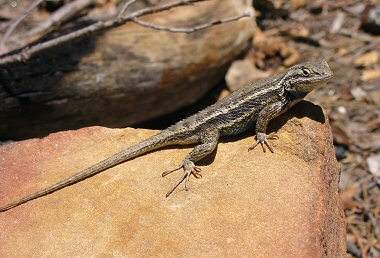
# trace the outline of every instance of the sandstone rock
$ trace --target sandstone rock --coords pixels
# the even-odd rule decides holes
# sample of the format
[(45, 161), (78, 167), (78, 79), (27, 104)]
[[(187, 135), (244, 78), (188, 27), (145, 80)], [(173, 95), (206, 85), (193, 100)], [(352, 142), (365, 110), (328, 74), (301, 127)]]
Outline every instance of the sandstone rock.
[(255, 66), (248, 58), (243, 60), (238, 60), (233, 62), (229, 69), (225, 77), (226, 82), (229, 90), (232, 92), (236, 91), (241, 88), (246, 86), (254, 81), (265, 78), (269, 77), (270, 75), (269, 73), (258, 69)]
[[(125, 127), (171, 112), (181, 107), (194, 103), (222, 79), (230, 63), (247, 48), (253, 33), (253, 21), (249, 17), (241, 20), (218, 26), (191, 34), (173, 33), (148, 29), (132, 23), (44, 52), (28, 61), (0, 67), (0, 139), (22, 139), (45, 135), (52, 132), (78, 128), (91, 125), (101, 125), (113, 127)], [(169, 11), (141, 18), (152, 23), (177, 27), (190, 27), (252, 11), (251, 0), (226, 0), (224, 1), (209, 1), (190, 6), (173, 9)]]
[[(0, 257), (91, 257), (216, 257), (252, 256), (257, 257), (345, 257), (345, 234), (344, 215), (338, 195), (339, 168), (334, 155), (333, 141), (327, 118), (319, 107), (307, 102), (302, 102), (271, 123), (271, 130), (279, 130), (279, 140), (273, 142), (276, 154), (264, 153), (258, 148), (248, 153), (247, 149), (255, 142), (251, 134), (240, 138), (228, 138), (219, 144), (216, 154), (200, 164), (204, 170), (202, 179), (191, 179), (190, 191), (186, 192), (181, 188), (168, 198), (164, 195), (180, 174), (174, 174), (167, 178), (161, 178), (161, 172), (177, 166), (191, 148), (166, 149), (137, 158), (47, 196), (32, 201), (0, 214)], [(110, 129), (99, 127), (93, 127), (74, 131), (60, 132), (44, 138), (12, 143), (0, 148), (0, 204), (4, 204), (49, 185), (82, 169), (153, 134), (154, 131), (134, 129)]]

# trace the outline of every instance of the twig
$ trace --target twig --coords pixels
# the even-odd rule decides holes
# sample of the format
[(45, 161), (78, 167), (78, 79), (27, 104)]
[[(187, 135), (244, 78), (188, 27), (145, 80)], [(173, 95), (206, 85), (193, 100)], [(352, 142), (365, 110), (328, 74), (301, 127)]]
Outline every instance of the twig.
[(0, 44), (0, 51), (4, 49), (5, 44), (9, 37), (21, 21), (27, 17), (31, 11), (44, 1), (45, 0), (35, 0), (32, 5), (10, 25), (3, 38)]
[(187, 28), (179, 28), (160, 25), (155, 24), (147, 22), (137, 18), (133, 18), (132, 20), (138, 24), (145, 27), (151, 28), (157, 30), (162, 30), (177, 33), (190, 33), (208, 28), (213, 26), (238, 20), (244, 17), (250, 17), (250, 13), (243, 13), (243, 14), (236, 16), (231, 17), (210, 22), (210, 23), (203, 24), (198, 26)]
[(94, 0), (76, 0), (66, 4), (53, 13), (48, 19), (40, 24), (35, 28), (28, 33), (27, 32), (27, 37), (33, 37), (33, 39), (29, 39), (27, 44), (45, 35), (52, 30), (57, 26), (68, 20), (74, 16), (79, 12), (93, 3), (94, 3)]
[(126, 22), (124, 21), (132, 20), (132, 18), (139, 17), (139, 16), (151, 14), (171, 9), (177, 7), (181, 6), (190, 5), (194, 3), (201, 2), (210, 1), (208, 0), (181, 0), (174, 2), (165, 4), (158, 6), (149, 7), (135, 12), (127, 16), (119, 17), (118, 20)]
[(373, 39), (374, 38), (364, 33), (358, 32), (356, 30), (341, 28), (337, 33), (344, 36), (360, 40), (361, 41), (367, 42), (371, 42)]
[[(368, 51), (374, 49), (376, 49), (377, 46), (380, 45), (380, 40), (378, 40), (374, 39), (373, 41), (365, 45), (355, 49), (355, 53), (351, 56), (354, 58), (356, 58)], [(351, 54), (353, 52), (352, 50)]]
[(118, 16), (118, 18), (121, 18), (129, 7), (131, 5), (137, 1), (138, 0), (130, 0), (127, 2), (126, 3), (121, 10)]
[(81, 38), (92, 34), (95, 32), (99, 32), (110, 28), (119, 26), (138, 17), (163, 11), (171, 9), (175, 7), (190, 5), (194, 3), (207, 1), (209, 0), (180, 0), (174, 2), (142, 9), (125, 16), (119, 17), (113, 20), (107, 21), (100, 21), (93, 24), (89, 26), (48, 41), (35, 45), (29, 48), (25, 48), (16, 54), (9, 55), (2, 58), (0, 56), (0, 66), (8, 65), (8, 64), (16, 62), (25, 61), (34, 55), (42, 51), (53, 47), (61, 44), (67, 42)]
[(359, 197), (357, 196), (352, 197), (361, 204), (364, 210), (365, 215), (366, 214), (370, 221), (374, 231), (375, 235), (377, 239), (380, 239), (380, 230), (377, 224), (376, 218), (374, 217), (372, 212), (368, 204), (363, 200)]
[(36, 45), (29, 48), (24, 48), (21, 52), (4, 57), (0, 59), (0, 65), (7, 65), (11, 63), (16, 62), (25, 61), (35, 54), (47, 49), (48, 49), (69, 41), (93, 34), (95, 32), (97, 32), (122, 25), (128, 21), (140, 16), (151, 14), (167, 10), (180, 6), (188, 5), (197, 2), (203, 2), (209, 0), (181, 0), (174, 2), (170, 3), (151, 7), (139, 10), (127, 16), (121, 17), (108, 21), (100, 21), (81, 29), (67, 34), (54, 39), (52, 39)]
[(330, 28), (330, 33), (335, 34), (342, 28), (345, 18), (345, 13), (338, 11), (336, 17), (333, 22), (331, 27)]

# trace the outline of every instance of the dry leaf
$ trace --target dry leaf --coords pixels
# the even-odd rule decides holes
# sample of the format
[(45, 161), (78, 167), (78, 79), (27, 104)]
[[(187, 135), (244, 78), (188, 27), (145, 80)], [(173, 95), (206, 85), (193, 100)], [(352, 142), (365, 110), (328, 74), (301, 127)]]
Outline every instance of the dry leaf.
[(355, 60), (355, 64), (356, 66), (367, 67), (371, 65), (375, 64), (379, 62), (380, 55), (378, 51), (371, 51), (371, 52), (364, 54), (360, 56)]
[(346, 15), (342, 12), (339, 11), (336, 16), (330, 29), (330, 33), (334, 34), (338, 32), (342, 27), (344, 23)]
[(294, 10), (297, 9), (304, 7), (307, 4), (307, 0), (291, 0), (291, 5)]
[(297, 38), (306, 38), (310, 36), (310, 31), (308, 27), (303, 24), (293, 22), (295, 23), (291, 23), (290, 26), (284, 26), (281, 28), (279, 28), (279, 33), (280, 31), (281, 35), (285, 35)]
[(347, 133), (343, 127), (336, 123), (331, 123), (331, 126), (334, 138), (334, 142), (348, 146), (349, 146), (351, 142), (349, 137)]
[(362, 89), (359, 87), (355, 87), (350, 90), (351, 95), (353, 96), (355, 100), (359, 101), (363, 101), (367, 99), (367, 92)]
[(361, 74), (361, 78), (363, 81), (367, 81), (380, 78), (380, 69), (375, 69), (371, 70), (367, 70), (363, 71), (362, 76)]
[(380, 154), (376, 154), (378, 155), (372, 155), (367, 158), (367, 162), (370, 173), (377, 177), (380, 177)]
[(263, 32), (257, 29), (253, 45), (254, 43), (254, 48), (256, 57), (257, 57), (255, 61), (258, 67), (264, 67), (265, 61), (271, 58), (276, 57), (279, 53), (283, 62), (284, 66), (289, 67), (297, 63), (300, 59), (300, 55), (298, 51), (294, 48), (289, 45), (283, 38), (274, 36), (268, 36)]
[(380, 90), (375, 90), (377, 91), (371, 91), (369, 95), (370, 100), (377, 105), (379, 105), (380, 107)]
[(345, 209), (351, 209), (360, 207), (360, 204), (352, 198), (358, 194), (360, 189), (359, 188), (358, 184), (355, 184), (355, 185), (342, 192), (339, 194), (342, 201), (343, 205)]

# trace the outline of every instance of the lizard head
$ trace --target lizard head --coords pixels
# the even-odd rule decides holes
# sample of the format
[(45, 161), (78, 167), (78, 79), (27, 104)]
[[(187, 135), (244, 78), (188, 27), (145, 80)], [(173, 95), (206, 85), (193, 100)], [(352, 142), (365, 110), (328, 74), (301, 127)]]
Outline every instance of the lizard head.
[(313, 90), (322, 86), (324, 82), (331, 78), (333, 74), (328, 64), (325, 60), (321, 60), (317, 61), (312, 61), (298, 64), (292, 67), (286, 72), (283, 78), (285, 86), (285, 90), (296, 96), (300, 96), (302, 97)]

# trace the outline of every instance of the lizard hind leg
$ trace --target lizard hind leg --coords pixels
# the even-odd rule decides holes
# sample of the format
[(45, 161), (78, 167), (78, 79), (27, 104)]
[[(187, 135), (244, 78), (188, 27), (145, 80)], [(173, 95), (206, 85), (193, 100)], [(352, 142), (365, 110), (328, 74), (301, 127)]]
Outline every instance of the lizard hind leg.
[(197, 145), (185, 158), (180, 166), (172, 170), (167, 171), (162, 174), (162, 176), (165, 176), (181, 169), (183, 169), (184, 173), (174, 185), (168, 192), (166, 195), (167, 198), (184, 180), (185, 182), (185, 188), (186, 192), (189, 189), (188, 184), (190, 178), (192, 174), (195, 178), (201, 178), (201, 173), (200, 175), (201, 170), (199, 167), (195, 166), (194, 162), (198, 161), (211, 153), (216, 147), (218, 143), (219, 136), (219, 132), (215, 129), (210, 128), (202, 133), (201, 138), (201, 144)]

